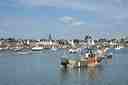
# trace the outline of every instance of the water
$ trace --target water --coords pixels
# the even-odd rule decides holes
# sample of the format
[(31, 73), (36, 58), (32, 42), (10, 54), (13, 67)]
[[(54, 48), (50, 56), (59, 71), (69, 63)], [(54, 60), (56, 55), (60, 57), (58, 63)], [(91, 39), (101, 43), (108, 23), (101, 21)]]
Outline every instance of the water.
[(61, 49), (56, 52), (48, 50), (43, 51), (41, 52), (23, 55), (19, 55), (15, 53), (7, 51), (8, 52), (0, 52), (0, 85), (128, 85), (128, 49), (114, 50), (112, 49), (109, 51), (113, 53), (113, 57), (112, 61), (110, 60), (109, 62), (113, 62), (111, 64), (105, 63), (100, 66), (96, 68), (92, 68), (76, 69), (60, 69), (59, 66), (59, 62), (60, 56), (62, 56), (64, 52), (65, 51)]

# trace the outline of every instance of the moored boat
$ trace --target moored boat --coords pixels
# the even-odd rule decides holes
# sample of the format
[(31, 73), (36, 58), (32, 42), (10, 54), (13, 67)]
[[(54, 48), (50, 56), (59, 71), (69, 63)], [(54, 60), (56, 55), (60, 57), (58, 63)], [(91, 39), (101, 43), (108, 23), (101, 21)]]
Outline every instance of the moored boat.
[(0, 48), (0, 50), (3, 50), (3, 48)]
[(15, 48), (14, 47), (13, 51), (20, 51), (24, 49), (22, 48), (17, 48), (19, 47)]
[(21, 55), (33, 53), (32, 52), (30, 49), (21, 49), (14, 52), (16, 52), (16, 53)]
[(123, 46), (118, 45), (114, 48), (117, 50), (119, 50), (123, 48)]
[(79, 52), (79, 49), (69, 49), (69, 51), (68, 49), (69, 53), (75, 53)]
[(39, 51), (43, 50), (43, 47), (34, 47), (33, 46), (32, 51)]
[(101, 50), (100, 48), (101, 52), (101, 53), (98, 54), (98, 53), (97, 49), (89, 48), (89, 50), (88, 48), (86, 52), (83, 56), (82, 54), (79, 59), (74, 60), (69, 58), (62, 58), (65, 60), (61, 61), (61, 65), (65, 67), (94, 67), (101, 64), (104, 58), (102, 56), (106, 55), (105, 54), (104, 52), (106, 52), (106, 49), (102, 50), (104, 49)]
[(16, 52), (21, 55), (30, 54), (31, 52), (32, 51), (24, 52), (18, 51), (20, 52)]
[(51, 48), (52, 51), (56, 51), (58, 49), (54, 47)]

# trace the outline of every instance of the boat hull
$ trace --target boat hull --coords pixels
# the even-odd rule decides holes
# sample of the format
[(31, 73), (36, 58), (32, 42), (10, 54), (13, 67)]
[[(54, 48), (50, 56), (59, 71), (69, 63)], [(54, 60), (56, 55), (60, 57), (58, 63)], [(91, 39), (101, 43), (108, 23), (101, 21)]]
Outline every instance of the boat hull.
[(101, 64), (101, 60), (99, 61), (96, 60), (96, 62), (91, 62), (91, 64), (89, 59), (75, 60), (69, 60), (71, 59), (67, 60), (69, 59), (65, 60), (65, 63), (64, 61), (62, 62), (61, 63), (62, 66), (65, 67), (73, 68), (77, 68), (90, 67), (95, 67)]

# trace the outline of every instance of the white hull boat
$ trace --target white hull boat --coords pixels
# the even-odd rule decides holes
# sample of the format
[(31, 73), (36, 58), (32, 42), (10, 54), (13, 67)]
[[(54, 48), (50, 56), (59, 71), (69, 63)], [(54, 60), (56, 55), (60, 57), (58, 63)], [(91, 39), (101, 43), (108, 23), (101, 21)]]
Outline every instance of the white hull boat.
[(114, 48), (117, 50), (123, 49), (122, 48), (124, 47), (119, 46), (119, 47)]
[(33, 46), (32, 51), (39, 51), (43, 50), (43, 47), (34, 47)]
[(56, 51), (58, 49), (56, 48), (51, 48), (52, 51)]
[(0, 50), (3, 50), (3, 48), (0, 48)]
[(69, 53), (75, 53), (79, 52), (79, 49), (69, 49)]
[(18, 52), (16, 53), (23, 55), (32, 53), (30, 51), (28, 52)]

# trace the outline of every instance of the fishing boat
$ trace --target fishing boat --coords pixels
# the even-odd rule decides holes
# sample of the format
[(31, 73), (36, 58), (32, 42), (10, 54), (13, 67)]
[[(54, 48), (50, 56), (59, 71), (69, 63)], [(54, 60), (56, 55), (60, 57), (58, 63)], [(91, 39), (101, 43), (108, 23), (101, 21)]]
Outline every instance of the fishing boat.
[(83, 56), (83, 58), (86, 62), (86, 64), (85, 62), (86, 66), (90, 67), (94, 67), (98, 65), (102, 62), (103, 58), (103, 51), (101, 49), (101, 52), (98, 52), (99, 50), (99, 48), (97, 52), (97, 50), (98, 49), (88, 49), (88, 52), (84, 54), (86, 55)]
[(67, 67), (74, 67), (72, 68), (76, 67), (80, 68), (81, 67), (95, 67), (101, 64), (104, 58), (102, 56), (106, 55), (105, 54), (104, 52), (106, 52), (104, 50), (106, 49), (102, 50), (100, 48), (101, 52), (102, 53), (98, 53), (97, 49), (89, 48), (87, 49), (86, 50), (85, 54), (80, 56), (79, 59), (71, 59), (66, 57), (65, 59), (64, 56), (61, 60), (61, 65), (66, 68)]

